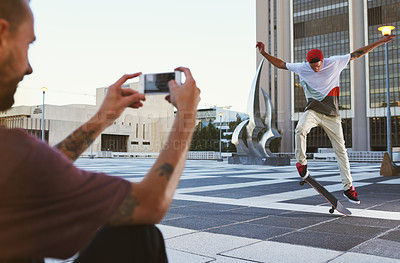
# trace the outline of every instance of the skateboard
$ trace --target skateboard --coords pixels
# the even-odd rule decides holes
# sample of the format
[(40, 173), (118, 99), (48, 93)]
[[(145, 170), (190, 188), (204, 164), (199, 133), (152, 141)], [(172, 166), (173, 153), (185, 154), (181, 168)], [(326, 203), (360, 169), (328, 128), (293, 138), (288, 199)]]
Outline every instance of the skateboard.
[(299, 184), (303, 186), (305, 182), (306, 183), (307, 183), (311, 186), (324, 198), (330, 203), (332, 207), (329, 211), (332, 215), (332, 212), (333, 214), (335, 209), (339, 212), (347, 216), (351, 215), (352, 213), (339, 202), (331, 193), (314, 178), (312, 176), (308, 175), (307, 177), (301, 180)]

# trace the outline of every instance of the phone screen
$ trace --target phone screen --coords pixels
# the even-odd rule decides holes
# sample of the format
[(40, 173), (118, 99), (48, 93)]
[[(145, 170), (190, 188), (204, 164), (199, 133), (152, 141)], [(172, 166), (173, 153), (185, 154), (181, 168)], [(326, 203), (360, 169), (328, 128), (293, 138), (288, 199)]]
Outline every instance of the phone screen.
[(168, 72), (170, 73), (149, 74), (145, 74), (144, 77), (144, 92), (147, 93), (169, 93), (168, 81), (176, 79), (175, 78), (175, 73), (173, 72)]

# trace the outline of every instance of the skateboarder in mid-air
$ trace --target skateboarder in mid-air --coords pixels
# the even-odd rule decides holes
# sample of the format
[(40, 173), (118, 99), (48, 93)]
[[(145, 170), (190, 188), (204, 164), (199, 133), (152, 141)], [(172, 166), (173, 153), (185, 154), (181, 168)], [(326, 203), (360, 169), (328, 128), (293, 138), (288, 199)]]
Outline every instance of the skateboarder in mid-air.
[(352, 184), (352, 178), (350, 172), (350, 167), (345, 144), (339, 111), (339, 84), (340, 74), (346, 67), (350, 60), (358, 59), (377, 47), (392, 40), (395, 35), (385, 36), (375, 42), (346, 55), (329, 57), (324, 59), (322, 51), (318, 49), (313, 49), (309, 51), (306, 58), (308, 62), (298, 63), (287, 63), (278, 58), (272, 56), (265, 51), (265, 46), (263, 42), (257, 42), (256, 46), (261, 54), (273, 65), (278, 68), (289, 70), (299, 75), (301, 84), (304, 90), (307, 101), (305, 112), (301, 117), (295, 130), (295, 154), (297, 161), (296, 166), (301, 177), (306, 178), (309, 174), (307, 167), (306, 154), (306, 138), (311, 129), (318, 126), (322, 127), (327, 134), (331, 142), (337, 158), (341, 177), (344, 188), (344, 195), (350, 202), (358, 204), (360, 203), (357, 192)]

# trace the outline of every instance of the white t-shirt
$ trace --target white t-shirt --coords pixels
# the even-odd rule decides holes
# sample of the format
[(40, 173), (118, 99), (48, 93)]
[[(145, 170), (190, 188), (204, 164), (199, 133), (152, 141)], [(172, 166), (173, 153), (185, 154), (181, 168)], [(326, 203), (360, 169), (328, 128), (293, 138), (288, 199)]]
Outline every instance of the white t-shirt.
[[(321, 70), (318, 72), (313, 71), (308, 62), (298, 63), (286, 63), (287, 69), (299, 75), (301, 84), (304, 90), (307, 101), (307, 105), (306, 110), (311, 109), (328, 115), (332, 115), (336, 116), (339, 115), (338, 110), (339, 82), (340, 78), (340, 74), (347, 66), (350, 59), (350, 54), (330, 57), (324, 59)], [(333, 93), (332, 91), (338, 91)]]

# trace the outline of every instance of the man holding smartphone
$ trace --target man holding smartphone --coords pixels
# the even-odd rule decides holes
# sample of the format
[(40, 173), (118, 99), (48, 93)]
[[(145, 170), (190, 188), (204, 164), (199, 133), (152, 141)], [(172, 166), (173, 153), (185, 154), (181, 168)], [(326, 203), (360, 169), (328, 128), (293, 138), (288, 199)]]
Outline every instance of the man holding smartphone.
[[(173, 79), (168, 84), (171, 93), (165, 98), (176, 107), (177, 113), (171, 132), (162, 151), (152, 167), (141, 182), (134, 183), (112, 176), (84, 171), (75, 167), (73, 163), (104, 129), (113, 124), (127, 107), (140, 108), (145, 100), (145, 95), (129, 89), (122, 89), (121, 85), (128, 80), (137, 77), (140, 73), (125, 75), (110, 87), (103, 103), (95, 115), (54, 148), (18, 129), (0, 128), (0, 262), (44, 262), (43, 258), (48, 257), (66, 259), (80, 251), (80, 255), (74, 262), (167, 262), (163, 238), (161, 234), (154, 224), (159, 223), (168, 210), (183, 170), (189, 145), (195, 126), (200, 91), (188, 68), (181, 67), (176, 69), (186, 75), (186, 81), (179, 87)], [(34, 72), (28, 60), (28, 47), (35, 39), (33, 24), (33, 17), (28, 0), (1, 0), (0, 5), (0, 111), (8, 110), (13, 104), (17, 86), (24, 76)]]

